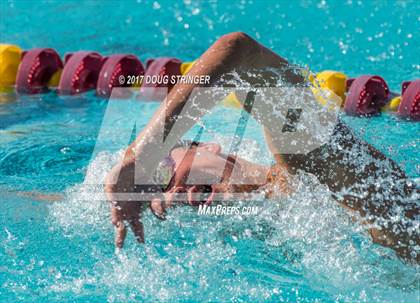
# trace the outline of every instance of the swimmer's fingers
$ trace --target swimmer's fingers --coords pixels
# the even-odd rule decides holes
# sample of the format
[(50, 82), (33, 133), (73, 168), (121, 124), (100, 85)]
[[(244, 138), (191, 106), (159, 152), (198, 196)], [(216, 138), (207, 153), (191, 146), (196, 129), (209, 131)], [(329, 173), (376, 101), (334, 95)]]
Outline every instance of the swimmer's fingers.
[(125, 222), (124, 224), (121, 208), (114, 202), (112, 202), (111, 211), (111, 217), (112, 223), (115, 227), (115, 243), (116, 247), (121, 248), (122, 248), (124, 241), (126, 237), (127, 230), (126, 229)]
[(163, 197), (162, 199), (158, 198), (154, 198), (150, 203), (150, 208), (155, 217), (156, 217), (161, 220), (165, 220), (166, 219), (165, 214), (166, 216), (166, 209), (165, 200)]
[[(136, 239), (139, 243), (144, 243), (144, 230), (142, 222), (140, 220), (140, 212), (136, 207), (132, 209), (129, 208), (128, 210), (120, 206), (113, 203), (111, 211), (112, 222), (115, 226), (115, 244), (117, 248), (122, 248), (127, 234), (127, 225), (129, 224), (133, 232)], [(127, 207), (127, 205), (124, 206)]]
[(115, 243), (116, 247), (121, 248), (122, 248), (126, 237), (127, 231), (126, 225), (125, 225), (124, 221), (118, 221), (115, 225)]
[(144, 229), (143, 224), (140, 220), (140, 218), (136, 218), (129, 221), (130, 225), (136, 239), (139, 243), (144, 243)]
[(205, 205), (209, 205), (213, 202), (217, 192), (218, 192), (217, 186), (213, 185), (211, 187), (212, 190), (205, 203)]
[(195, 206), (199, 205), (201, 201), (200, 200), (200, 195), (199, 188), (196, 186), (192, 186), (192, 187), (188, 189), (187, 193), (188, 203), (193, 206)]
[(122, 215), (121, 209), (118, 205), (117, 202), (112, 201), (111, 204), (111, 221), (113, 225), (117, 226), (118, 223), (123, 220)]
[(170, 207), (175, 203), (177, 203), (181, 201), (181, 197), (180, 194), (185, 194), (186, 190), (183, 187), (179, 186), (175, 186), (177, 187), (173, 187), (172, 189), (165, 193), (165, 204), (166, 208)]

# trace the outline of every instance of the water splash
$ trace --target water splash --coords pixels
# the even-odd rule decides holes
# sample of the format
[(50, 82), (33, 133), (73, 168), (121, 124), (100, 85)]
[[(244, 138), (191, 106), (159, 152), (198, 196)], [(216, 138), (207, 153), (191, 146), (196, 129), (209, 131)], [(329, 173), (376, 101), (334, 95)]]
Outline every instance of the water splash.
[[(210, 298), (216, 301), (225, 301), (233, 298), (257, 301), (261, 299), (308, 302), (316, 299), (324, 301), (364, 301), (391, 302), (397, 298), (409, 302), (414, 299), (417, 288), (418, 276), (415, 267), (402, 263), (390, 250), (372, 243), (364, 226), (349, 213), (338, 205), (327, 188), (312, 176), (302, 172), (296, 177), (294, 194), (288, 198), (256, 201), (234, 201), (233, 205), (258, 205), (262, 211), (257, 215), (250, 217), (238, 215), (223, 217), (198, 216), (196, 208), (179, 207), (171, 210), (167, 221), (159, 222), (147, 212), (143, 218), (146, 231), (146, 245), (140, 247), (130, 238), (125, 249), (115, 255), (110, 254), (111, 241), (94, 247), (87, 245), (85, 253), (95, 262), (92, 269), (78, 275), (63, 275), (56, 284), (48, 286), (51, 293), (95, 295), (92, 286), (106, 293), (107, 302), (150, 300), (165, 302), (177, 297), (193, 300)], [(83, 191), (83, 184), (70, 189), (65, 201), (50, 206), (50, 218), (53, 229), (65, 231), (68, 237), (77, 239), (83, 234), (82, 238), (87, 239), (100, 233), (103, 238), (112, 238), (107, 204)], [(116, 155), (104, 154), (92, 161), (99, 176), (106, 172), (116, 159)]]

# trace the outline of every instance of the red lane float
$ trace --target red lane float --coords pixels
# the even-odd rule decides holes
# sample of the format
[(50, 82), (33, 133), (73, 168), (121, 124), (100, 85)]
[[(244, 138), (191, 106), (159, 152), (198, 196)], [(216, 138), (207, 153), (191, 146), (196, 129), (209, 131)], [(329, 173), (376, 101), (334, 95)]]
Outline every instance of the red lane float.
[[(140, 99), (162, 101), (177, 81), (173, 76), (180, 76), (182, 62), (176, 58), (164, 57), (148, 60), (146, 64), (146, 71), (139, 59), (133, 54), (118, 54), (103, 58), (98, 52), (81, 51), (66, 55), (64, 66), (57, 52), (50, 48), (38, 48), (22, 52), (16, 47), (12, 57), (8, 52), (13, 46), (0, 44), (0, 71), (3, 77), (0, 82), (1, 88), (13, 85), (15, 82), (17, 92), (31, 94), (40, 93), (58, 85), (58, 92), (62, 94), (75, 94), (84, 92), (91, 89), (96, 89), (97, 96), (109, 97), (114, 87), (128, 87), (142, 84)], [(389, 100), (391, 93), (384, 79), (375, 75), (364, 75), (354, 79), (346, 80), (347, 92), (343, 111), (350, 115), (372, 115), (377, 114), (381, 111), (394, 111), (398, 116), (415, 120), (420, 120), (420, 79), (402, 83), (402, 95)], [(333, 90), (337, 83), (329, 83), (324, 87)], [(344, 98), (344, 91), (338, 95)], [(127, 81), (132, 77), (135, 81)], [(327, 84), (329, 79), (324, 79)]]
[(415, 120), (420, 120), (420, 79), (415, 80), (403, 82), (402, 87), (402, 95), (401, 102), (398, 108), (398, 115), (407, 118), (411, 118)]
[(134, 86), (128, 81), (130, 77), (135, 77), (144, 75), (145, 70), (142, 64), (139, 59), (135, 56), (130, 54), (116, 54), (105, 58), (105, 62), (104, 62), (99, 74), (97, 85), (96, 89), (97, 95), (104, 97), (109, 97), (111, 94), (112, 88), (117, 87), (127, 87)]
[(54, 49), (48, 48), (36, 48), (23, 52), (23, 56), (17, 72), (16, 81), (16, 89), (19, 93), (34, 94), (43, 92), (48, 89), (48, 84), (54, 74), (58, 72), (64, 67), (60, 57)]
[(348, 79), (347, 84), (348, 90), (347, 97), (345, 101), (344, 110), (348, 115), (371, 115), (380, 113), (380, 108), (386, 104), (390, 91), (384, 79), (378, 76), (364, 75), (354, 79)]
[(161, 57), (153, 60), (148, 60), (146, 64), (147, 68), (144, 79), (141, 91), (142, 93), (141, 99), (148, 100), (152, 100), (159, 101), (164, 99), (166, 95), (165, 91), (158, 88), (167, 87), (169, 92), (174, 85), (169, 81), (164, 80), (170, 80), (170, 76), (176, 76), (181, 75), (181, 70), (180, 70), (182, 62), (179, 59), (167, 57)]
[(80, 51), (74, 53), (66, 54), (64, 67), (59, 84), (58, 91), (62, 94), (76, 94), (84, 92), (90, 89), (95, 89), (97, 84), (98, 76), (104, 61), (102, 56), (95, 52), (85, 51)]

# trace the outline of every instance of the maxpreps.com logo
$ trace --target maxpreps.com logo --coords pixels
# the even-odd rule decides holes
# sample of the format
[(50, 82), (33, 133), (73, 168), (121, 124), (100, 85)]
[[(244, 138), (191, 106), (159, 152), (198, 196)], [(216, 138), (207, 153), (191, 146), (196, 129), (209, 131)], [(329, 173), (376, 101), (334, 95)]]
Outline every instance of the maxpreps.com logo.
[(198, 215), (215, 216), (222, 216), (245, 215), (257, 215), (259, 212), (259, 207), (257, 206), (242, 206), (244, 207), (236, 206), (232, 206), (218, 205), (214, 206), (204, 205), (199, 205), (198, 210)]

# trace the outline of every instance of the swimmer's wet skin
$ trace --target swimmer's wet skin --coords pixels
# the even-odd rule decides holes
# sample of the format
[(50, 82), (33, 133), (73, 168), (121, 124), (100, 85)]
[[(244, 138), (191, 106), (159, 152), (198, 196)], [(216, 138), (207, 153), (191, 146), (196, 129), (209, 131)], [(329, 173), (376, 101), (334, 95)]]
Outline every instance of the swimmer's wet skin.
[[(354, 135), (343, 122), (338, 123), (329, 142), (305, 155), (296, 155), (284, 154), (278, 147), (279, 130), (274, 122), (276, 118), (271, 104), (260, 102), (253, 105), (252, 112), (264, 127), (267, 144), (277, 163), (271, 170), (281, 172), (268, 175), (266, 184), (280, 184), (283, 188), (287, 183), (287, 172), (294, 175), (299, 169), (315, 175), (323, 184), (327, 185), (340, 204), (360, 214), (364, 223), (369, 224), (369, 231), (374, 242), (392, 248), (402, 259), (420, 262), (420, 255), (416, 251), (420, 244), (414, 222), (419, 213), (419, 208), (415, 200), (418, 189), (412, 185), (398, 165), (371, 146)], [(130, 224), (139, 242), (144, 242), (143, 226), (140, 220), (144, 205), (133, 201), (117, 201), (115, 194), (125, 192), (134, 192), (138, 189), (134, 184), (134, 165), (136, 158), (144, 172), (151, 171), (159, 164), (141, 160), (152, 153), (161, 160), (169, 155), (169, 150), (163, 149), (152, 139), (162, 130), (159, 121), (167, 121), (169, 130), (175, 121), (181, 130), (177, 136), (167, 137), (169, 145), (174, 145), (205, 111), (215, 106), (218, 100), (194, 103), (195, 108), (186, 100), (196, 85), (192, 84), (177, 84), (160, 107), (154, 117), (143, 130), (133, 144), (128, 148), (124, 158), (109, 174), (105, 187), (109, 199), (112, 203), (112, 221), (116, 227), (116, 245), (122, 248), (126, 233), (126, 223)], [(249, 83), (250, 87), (263, 87), (274, 86), (279, 79), (293, 85), (303, 84), (305, 80), (284, 59), (243, 33), (238, 32), (222, 36), (202, 55), (192, 67), (187, 75), (196, 76), (206, 75), (210, 77), (210, 86), (216, 83), (219, 85), (223, 76), (234, 70)], [(191, 169), (192, 161), (188, 161), (177, 168), (175, 175), (166, 191), (170, 193), (189, 190), (185, 183), (185, 173)], [(276, 70), (278, 74), (266, 73), (250, 76), (250, 71), (263, 70)], [(167, 201), (163, 205), (155, 204), (157, 212), (162, 211), (172, 201)], [(193, 159), (195, 152), (195, 147), (191, 147), (187, 152)], [(392, 220), (397, 209), (401, 215), (398, 220)], [(111, 179), (119, 175), (116, 184), (109, 184)], [(365, 163), (361, 166), (358, 161), (362, 155)], [(248, 191), (262, 188), (249, 188)], [(179, 115), (182, 108), (183, 116)]]

